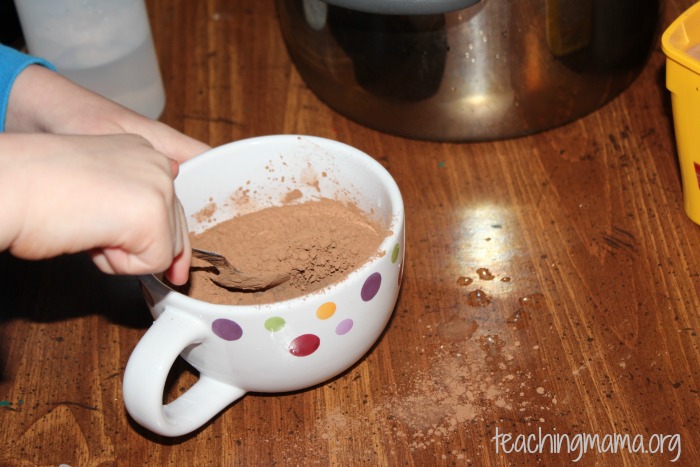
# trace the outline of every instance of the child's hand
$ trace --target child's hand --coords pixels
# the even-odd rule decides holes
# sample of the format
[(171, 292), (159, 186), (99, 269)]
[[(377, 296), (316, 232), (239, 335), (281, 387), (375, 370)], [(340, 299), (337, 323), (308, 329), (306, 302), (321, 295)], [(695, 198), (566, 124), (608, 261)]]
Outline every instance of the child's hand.
[(184, 134), (161, 122), (149, 119), (101, 96), (83, 88), (54, 72), (38, 65), (33, 65), (28, 67), (19, 74), (11, 90), (6, 117), (6, 131), (13, 132), (95, 135), (126, 133), (139, 135), (145, 138), (156, 150), (177, 161), (182, 162), (209, 149), (208, 145)]
[(165, 271), (170, 281), (178, 285), (187, 282), (191, 253), (187, 225), (183, 210), (174, 193), (172, 161), (154, 148), (144, 138), (134, 135), (80, 136), (61, 136), (45, 134), (0, 134), (0, 212), (3, 220), (0, 226), (0, 251), (8, 249), (16, 256), (27, 259), (38, 259), (82, 251), (90, 251), (95, 264), (104, 272), (122, 274), (141, 274)]

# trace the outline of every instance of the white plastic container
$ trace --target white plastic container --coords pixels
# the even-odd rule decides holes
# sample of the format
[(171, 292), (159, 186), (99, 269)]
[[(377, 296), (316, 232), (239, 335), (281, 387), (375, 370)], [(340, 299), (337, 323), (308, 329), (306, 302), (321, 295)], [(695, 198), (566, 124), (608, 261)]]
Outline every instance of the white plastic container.
[(46, 59), (53, 63), (61, 74), (87, 88), (151, 118), (157, 119), (165, 107), (165, 95), (144, 0), (14, 0), (29, 53)]

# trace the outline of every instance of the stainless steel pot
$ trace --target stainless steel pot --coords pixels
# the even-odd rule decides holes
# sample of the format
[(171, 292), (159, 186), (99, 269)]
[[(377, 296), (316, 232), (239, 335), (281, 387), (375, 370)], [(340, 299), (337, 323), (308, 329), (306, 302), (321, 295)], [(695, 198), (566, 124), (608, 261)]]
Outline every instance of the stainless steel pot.
[(465, 141), (501, 139), (534, 133), (569, 122), (597, 109), (615, 97), (633, 81), (644, 65), (657, 38), (663, 0), (330, 0), (277, 0), (280, 26), (291, 57), (308, 87), (336, 111), (360, 123), (381, 131), (411, 138), (446, 141)]

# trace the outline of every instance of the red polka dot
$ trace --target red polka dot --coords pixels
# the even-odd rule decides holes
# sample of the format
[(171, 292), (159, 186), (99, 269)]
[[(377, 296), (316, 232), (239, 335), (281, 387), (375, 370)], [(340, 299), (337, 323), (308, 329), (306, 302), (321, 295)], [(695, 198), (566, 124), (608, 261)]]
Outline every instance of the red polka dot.
[(310, 355), (316, 351), (320, 344), (320, 339), (318, 336), (311, 334), (304, 334), (294, 339), (289, 346), (289, 351), (293, 356), (302, 357)]

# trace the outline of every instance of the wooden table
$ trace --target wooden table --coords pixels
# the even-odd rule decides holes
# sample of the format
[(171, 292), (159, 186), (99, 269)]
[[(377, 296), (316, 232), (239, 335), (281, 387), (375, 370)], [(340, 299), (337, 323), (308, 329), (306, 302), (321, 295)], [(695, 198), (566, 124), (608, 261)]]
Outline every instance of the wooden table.
[[(325, 385), (291, 394), (245, 396), (196, 434), (171, 440), (142, 430), (125, 414), (120, 387), (126, 360), (151, 321), (135, 279), (101, 275), (83, 255), (27, 263), (0, 254), (0, 465), (327, 465), (567, 465), (578, 453), (506, 453), (494, 435), (603, 435), (617, 433), (654, 439), (655, 434), (667, 435), (664, 453), (584, 453), (580, 465), (667, 465), (678, 453), (669, 443), (676, 434), (682, 448), (679, 465), (700, 465), (700, 248), (700, 230), (683, 212), (668, 93), (664, 84), (664, 55), (656, 45), (646, 68), (627, 91), (600, 110), (566, 126), (529, 137), (496, 142), (459, 144), (421, 142), (387, 135), (360, 126), (330, 110), (305, 86), (287, 56), (271, 0), (223, 1), (148, 0), (151, 18), (169, 99), (163, 121), (213, 145), (251, 136), (279, 133), (315, 134), (349, 143), (376, 157), (390, 170), (402, 190), (407, 210), (407, 256), (402, 293), (387, 332), (370, 354), (350, 370)], [(168, 398), (176, 397), (197, 378), (184, 362), (177, 363), (168, 386)], [(674, 0), (666, 4), (663, 29), (693, 1)], [(478, 269), (486, 268), (495, 278), (480, 277)], [(479, 303), (478, 289), (489, 299)]]

